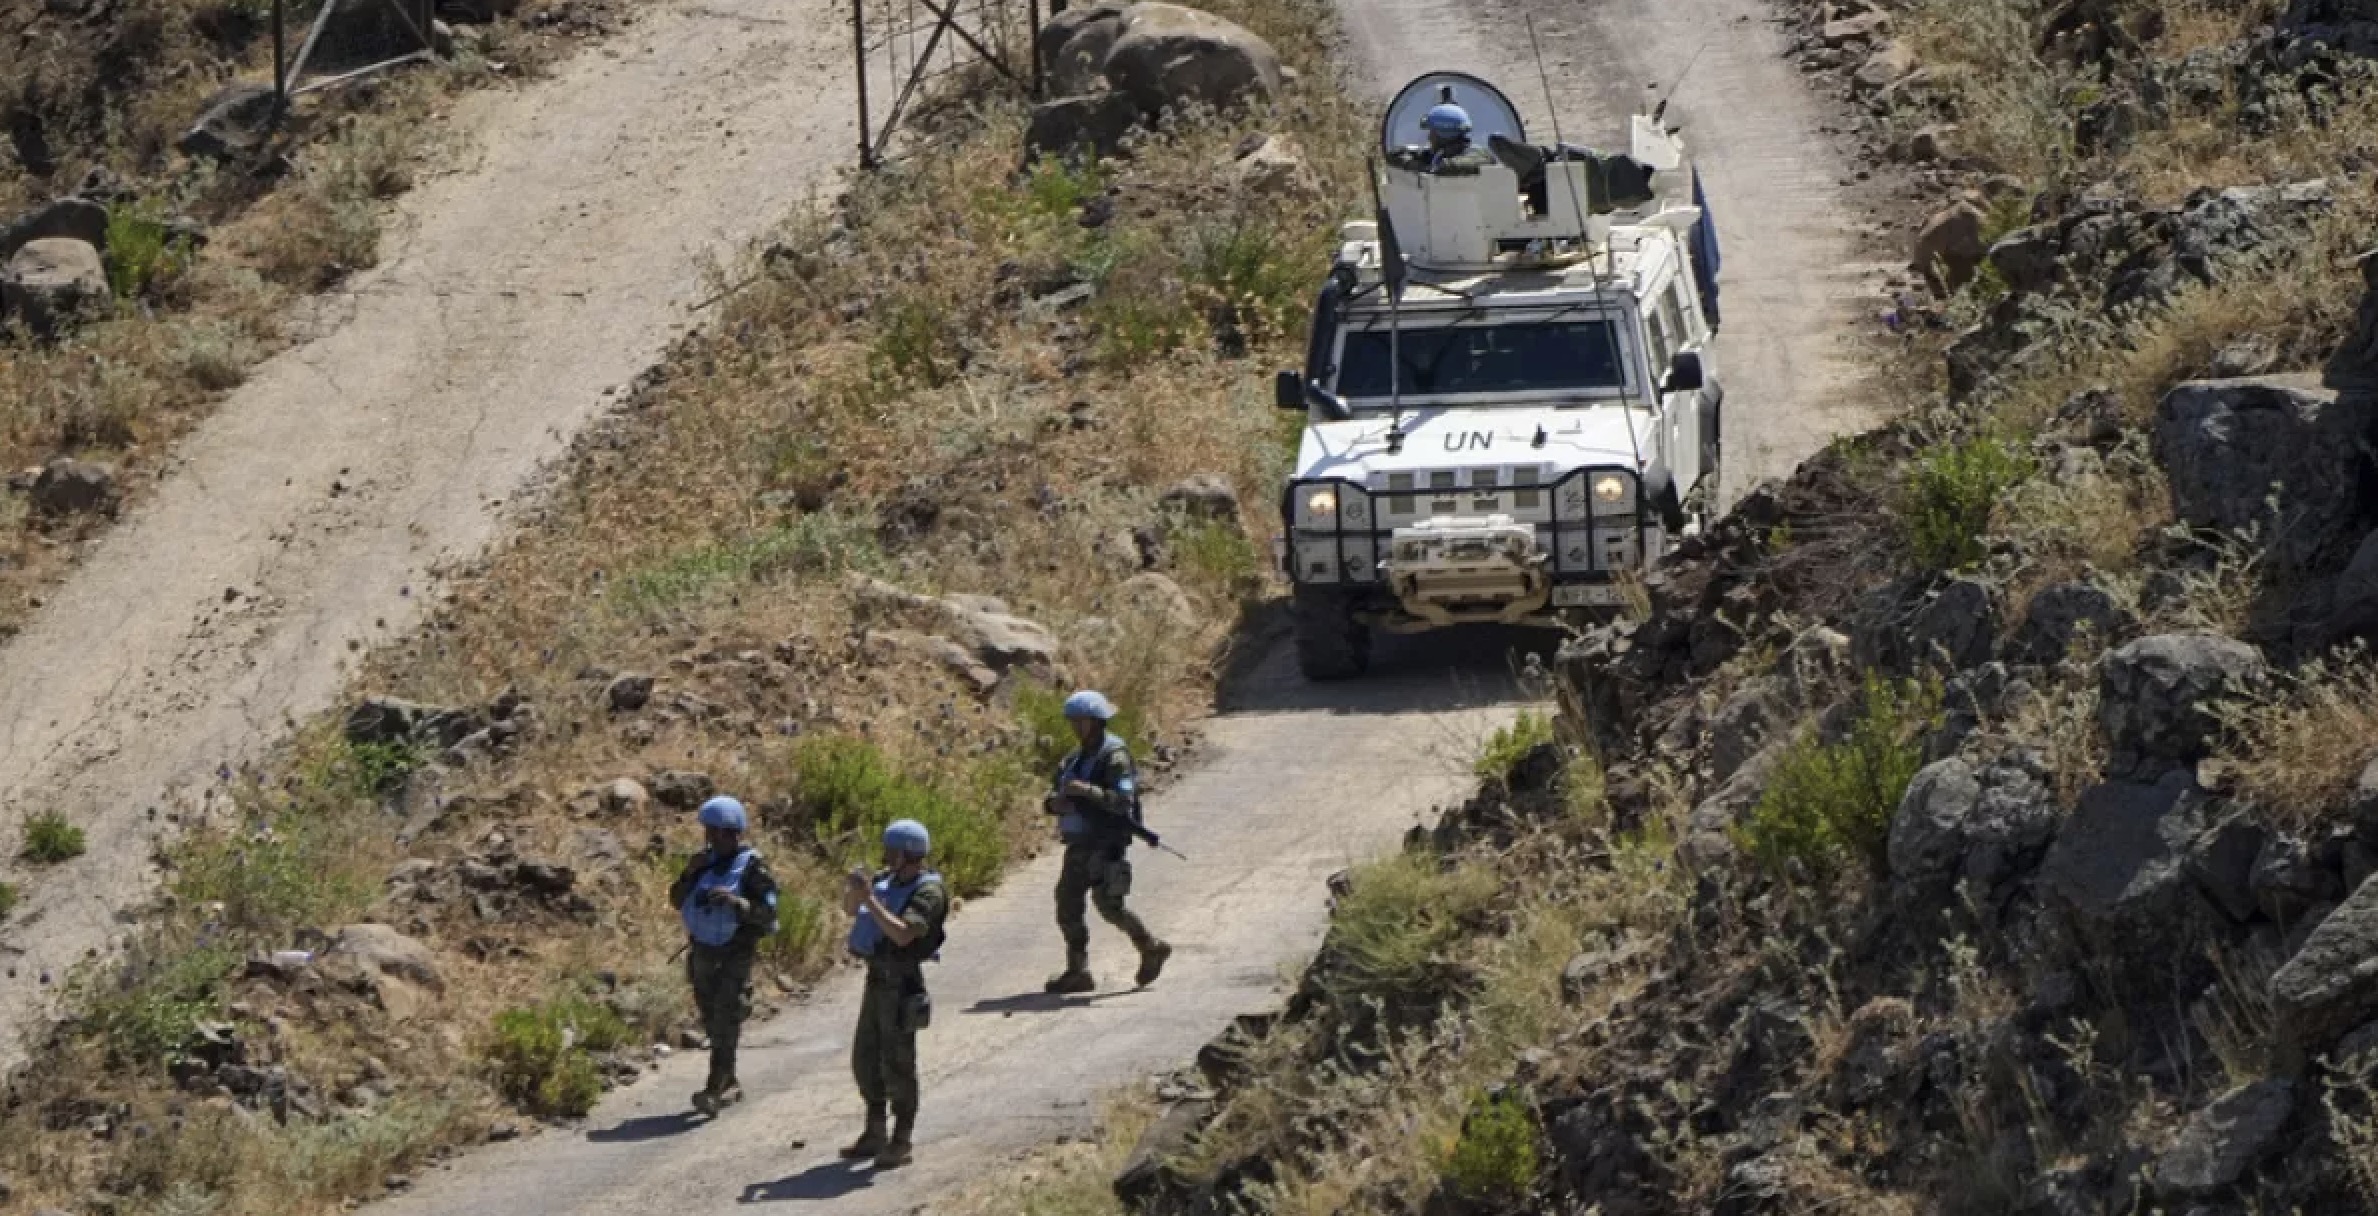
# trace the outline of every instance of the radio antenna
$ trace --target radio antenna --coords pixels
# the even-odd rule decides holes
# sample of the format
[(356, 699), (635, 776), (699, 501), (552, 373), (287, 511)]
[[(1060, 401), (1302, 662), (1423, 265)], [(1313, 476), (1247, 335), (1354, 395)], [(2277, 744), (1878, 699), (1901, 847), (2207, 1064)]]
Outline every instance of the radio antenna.
[(1705, 38), (1678, 76), (1670, 85), (1667, 91), (1655, 106), (1651, 113), (1652, 120), (1657, 124), (1661, 122), (1668, 106), (1709, 46), (1709, 40)]
[[(1561, 131), (1557, 104), (1549, 84), (1549, 79), (1532, 15), (1524, 13), (1525, 23), (1555, 139), (1554, 156), (1564, 155), (1565, 141)], [(1576, 213), (1580, 241), (1585, 243), (1589, 268), (1593, 271), (1595, 295), (1601, 297), (1605, 284), (1602, 266), (1595, 260), (1584, 200), (1572, 189), (1571, 200)], [(1641, 474), (1647, 466), (1636, 429), (1633, 404), (1622, 399), (1620, 403), (1637, 474)], [(1606, 242), (1611, 272), (1615, 273), (1615, 242)], [(1615, 340), (1617, 330), (1605, 319), (1606, 332)], [(1548, 175), (1552, 164), (1560, 163), (1548, 156), (1546, 163)], [(1655, 374), (1647, 367), (1647, 375)]]

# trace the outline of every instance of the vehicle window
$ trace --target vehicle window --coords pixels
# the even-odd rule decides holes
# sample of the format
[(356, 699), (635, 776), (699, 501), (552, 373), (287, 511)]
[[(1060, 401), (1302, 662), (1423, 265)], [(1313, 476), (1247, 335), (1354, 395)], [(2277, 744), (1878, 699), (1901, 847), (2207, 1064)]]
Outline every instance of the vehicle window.
[[(1403, 330), (1400, 336), (1400, 391), (1406, 396), (1623, 389), (1627, 381), (1613, 325), (1605, 320)], [(1385, 328), (1347, 332), (1337, 391), (1346, 399), (1387, 398), (1390, 394), (1390, 334)]]
[(1656, 377), (1663, 376), (1670, 363), (1673, 350), (1668, 327), (1657, 313), (1646, 315), (1646, 327), (1648, 334), (1652, 374)]
[(1682, 279), (1673, 282), (1661, 295), (1659, 302), (1659, 313), (1674, 343), (1679, 346), (1690, 345), (1691, 333), (1686, 318), (1687, 308), (1683, 296)]

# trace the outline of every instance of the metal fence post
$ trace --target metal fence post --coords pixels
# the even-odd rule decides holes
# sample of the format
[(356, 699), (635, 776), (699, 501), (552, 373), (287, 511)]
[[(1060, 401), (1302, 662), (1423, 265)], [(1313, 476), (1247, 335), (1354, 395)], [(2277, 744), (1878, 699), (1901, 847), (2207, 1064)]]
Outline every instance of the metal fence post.
[(870, 130), (870, 114), (868, 94), (868, 52), (865, 25), (865, 13), (864, 0), (852, 0), (852, 16), (854, 36), (854, 49), (857, 78), (858, 127), (861, 167), (869, 170), (879, 167)]

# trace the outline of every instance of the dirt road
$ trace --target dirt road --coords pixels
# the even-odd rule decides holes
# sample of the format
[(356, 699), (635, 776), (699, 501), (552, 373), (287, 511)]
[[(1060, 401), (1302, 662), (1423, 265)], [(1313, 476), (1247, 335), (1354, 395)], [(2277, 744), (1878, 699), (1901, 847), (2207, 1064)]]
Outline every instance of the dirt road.
[(1905, 265), (1902, 249), (1858, 239), (1854, 226), (1865, 210), (1844, 186), (1849, 170), (1823, 133), (1827, 110), (1788, 61), (1767, 0), (1340, 0), (1355, 65), (1377, 92), (1388, 93), (1424, 70), (1464, 70), (1498, 83), (1519, 108), (1534, 142), (1551, 143), (1554, 127), (1529, 41), (1525, 16), (1532, 14), (1564, 139), (1623, 149), (1626, 116), (1673, 92), (1668, 121), (1680, 127), (1704, 182), (1722, 245), (1722, 326), (1715, 363), (1725, 389), (1723, 485), (1727, 502), (1765, 478), (1782, 477), (1832, 437), (1877, 421), (1860, 384), (1853, 339), (1859, 302), (1874, 275)]
[[(0, 847), (13, 852), (22, 820), (37, 809), (60, 808), (88, 831), (89, 853), (50, 871), (0, 873), (28, 890), (0, 941), (0, 1029), (25, 1026), (75, 961), (119, 931), (116, 915), (152, 892), (152, 839), (220, 784), (218, 776), (338, 696), (348, 653), (415, 624), (433, 566), (478, 551), (499, 528), (500, 509), (620, 385), (657, 359), (703, 293), (702, 267), (827, 188), (855, 145), (841, 9), (820, 0), (708, 0), (701, 6), (656, 5), (632, 31), (514, 94), (482, 94), (461, 104), (449, 128), (475, 140), (462, 165), (405, 198), (380, 269), (353, 282), (315, 340), (270, 362), (181, 448), (173, 473), (0, 655)], [(20, 1058), (18, 1035), (0, 1032), (0, 1069)]]
[(1194, 860), (1137, 852), (1134, 905), (1178, 950), (1158, 986), (1143, 992), (1124, 987), (1134, 957), (1122, 938), (1093, 917), (1093, 966), (1108, 984), (1095, 998), (1044, 998), (1038, 986), (1063, 960), (1050, 905), (1058, 856), (1052, 852), (1008, 878), (996, 896), (969, 903), (953, 921), (943, 963), (927, 969), (937, 1014), (919, 1042), (923, 1101), (917, 1166), (877, 1178), (833, 1159), (862, 1114), (846, 1063), (858, 992), (849, 974), (826, 986), (824, 996), (747, 1033), (740, 1070), (749, 1099), (712, 1125), (686, 1119), (687, 1096), (702, 1083), (704, 1060), (688, 1054), (598, 1108), (584, 1132), (555, 1133), (483, 1152), (378, 1210), (391, 1216), (501, 1212), (517, 1216), (730, 1212), (745, 1203), (800, 1199), (831, 1213), (905, 1213), (1017, 1151), (1087, 1126), (1100, 1096), (1120, 1084), (1176, 1066), (1240, 1014), (1276, 1007), (1288, 971), (1316, 948), (1324, 924), (1327, 875), (1394, 842), (1403, 830), (1475, 786), (1468, 767), (1490, 728), (1507, 715), (1501, 653), (1473, 647), (1466, 663), (1449, 672), (1439, 649), (1385, 649), (1373, 680), (1315, 690), (1277, 652), (1225, 715), (1210, 723), (1196, 769), (1150, 803), (1150, 821)]

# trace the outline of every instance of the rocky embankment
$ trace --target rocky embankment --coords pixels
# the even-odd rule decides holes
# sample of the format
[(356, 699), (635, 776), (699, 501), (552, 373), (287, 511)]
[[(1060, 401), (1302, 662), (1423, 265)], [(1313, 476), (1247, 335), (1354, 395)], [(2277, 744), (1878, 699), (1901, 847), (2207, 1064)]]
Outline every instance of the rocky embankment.
[[(1346, 1210), (1593, 1213), (1994, 1212), (2039, 1215), (2368, 1211), (2378, 1200), (2378, 688), (2365, 647), (2378, 627), (2378, 272), (2349, 257), (2368, 240), (2376, 10), (2301, 0), (2273, 20), (2214, 6), (1841, 3), (1799, 7), (1796, 57), (1860, 116), (1871, 155), (1907, 163), (1937, 208), (1881, 317), (1906, 394), (1904, 416), (1759, 489), (1669, 565), (1648, 615), (1591, 631), (1559, 656), (1562, 745), (1545, 744), (1414, 850), (1447, 879), (1490, 866), (1504, 891), (1432, 945), (1433, 968), (1388, 998), (1349, 1003), (1348, 968), (1372, 967), (1361, 871), (1330, 949), (1281, 1016), (1249, 1020), (1186, 1072), (1115, 1192), (1132, 1212), (1304, 1211), (1328, 1193)], [(1551, 908), (1580, 944), (1559, 973), (1559, 1000), (1505, 1044), (1510, 990)], [(1430, 1105), (1431, 1085), (1475, 1096)]]

